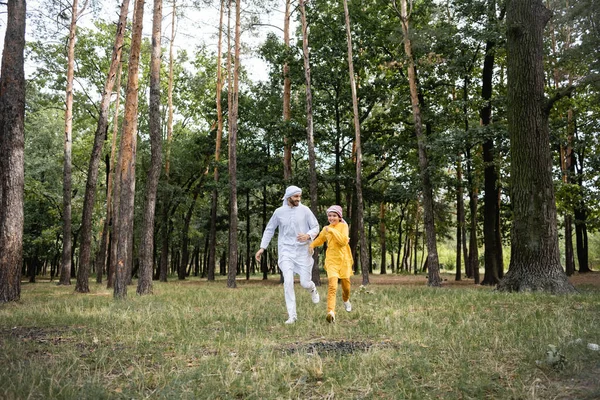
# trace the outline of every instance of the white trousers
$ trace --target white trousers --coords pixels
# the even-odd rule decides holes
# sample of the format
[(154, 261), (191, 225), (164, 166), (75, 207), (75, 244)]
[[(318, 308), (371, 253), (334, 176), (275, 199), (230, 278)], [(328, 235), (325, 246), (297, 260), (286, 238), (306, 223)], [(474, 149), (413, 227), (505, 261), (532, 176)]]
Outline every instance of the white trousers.
[(294, 287), (294, 274), (298, 274), (300, 278), (300, 283), (302, 287), (309, 291), (311, 291), (317, 287), (312, 280), (312, 263), (310, 266), (297, 264), (291, 260), (284, 260), (279, 263), (279, 268), (281, 269), (284, 280), (284, 292), (287, 311), (290, 318), (297, 318), (296, 307), (296, 301)]

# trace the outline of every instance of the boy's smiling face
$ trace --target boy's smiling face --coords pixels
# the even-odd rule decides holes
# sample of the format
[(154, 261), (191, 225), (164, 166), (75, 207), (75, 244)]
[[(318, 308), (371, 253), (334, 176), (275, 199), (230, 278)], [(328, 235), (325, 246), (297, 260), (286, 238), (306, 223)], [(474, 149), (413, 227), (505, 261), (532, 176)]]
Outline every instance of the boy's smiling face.
[(340, 219), (339, 215), (335, 212), (328, 212), (327, 214), (328, 220), (331, 225), (335, 225), (340, 222), (341, 219)]

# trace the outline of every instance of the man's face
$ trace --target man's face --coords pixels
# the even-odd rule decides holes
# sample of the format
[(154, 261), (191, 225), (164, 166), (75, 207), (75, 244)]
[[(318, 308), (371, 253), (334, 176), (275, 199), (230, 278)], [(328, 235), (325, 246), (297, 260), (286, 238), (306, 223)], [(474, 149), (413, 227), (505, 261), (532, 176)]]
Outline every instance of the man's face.
[(297, 194), (290, 196), (288, 199), (288, 203), (291, 207), (295, 207), (298, 206), (301, 200), (301, 194)]

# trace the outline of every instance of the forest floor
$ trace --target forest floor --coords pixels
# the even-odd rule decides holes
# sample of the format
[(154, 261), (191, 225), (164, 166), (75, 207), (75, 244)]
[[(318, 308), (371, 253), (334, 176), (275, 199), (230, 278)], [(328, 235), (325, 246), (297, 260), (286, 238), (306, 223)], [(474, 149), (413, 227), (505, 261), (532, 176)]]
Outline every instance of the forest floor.
[(226, 277), (218, 276), (216, 283), (193, 277), (180, 282), (173, 276), (168, 283), (154, 282), (154, 295), (137, 297), (134, 286), (129, 286), (127, 300), (115, 301), (110, 290), (90, 279), (90, 294), (80, 294), (42, 278), (35, 284), (23, 282), (20, 302), (0, 305), (0, 398), (119, 399), (335, 399), (600, 399), (600, 352), (593, 346), (600, 343), (600, 273), (577, 274), (570, 278), (580, 293), (564, 296), (531, 293), (521, 294), (499, 293), (492, 288), (474, 284), (473, 279), (454, 280), (454, 274), (444, 272), (442, 290), (426, 287), (426, 275), (370, 274), (370, 285), (361, 288), (362, 276), (352, 276), (352, 313), (343, 312), (340, 289), (338, 293), (336, 324), (325, 322), (327, 282), (322, 274), (321, 302), (315, 306), (300, 285), (295, 285), (299, 320), (293, 325), (285, 325), (286, 314), (282, 288), (275, 274), (265, 281), (255, 274), (249, 281), (240, 276), (235, 290), (225, 288)]

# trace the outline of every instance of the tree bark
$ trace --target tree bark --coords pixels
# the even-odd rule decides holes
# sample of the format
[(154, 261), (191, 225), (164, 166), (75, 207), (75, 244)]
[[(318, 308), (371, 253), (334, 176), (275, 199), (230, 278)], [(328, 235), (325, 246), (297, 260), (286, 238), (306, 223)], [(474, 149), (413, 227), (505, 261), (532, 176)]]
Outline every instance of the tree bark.
[[(302, 29), (303, 57), (305, 77), (306, 106), (307, 138), (309, 165), (309, 178), (310, 208), (313, 214), (317, 215), (318, 201), (317, 186), (316, 163), (316, 158), (314, 144), (313, 113), (311, 82), (311, 76), (308, 41), (308, 28), (305, 5), (305, 0), (299, 0), (299, 8), (301, 19)], [(317, 286), (321, 285), (318, 262), (319, 258), (319, 249), (315, 249), (313, 256), (312, 280)]]
[[(289, 136), (290, 131), (289, 126), (289, 122), (291, 119), (291, 83), (289, 63), (286, 55), (283, 67), (283, 114), (284, 130), (285, 134), (283, 139), (284, 145), (283, 167), (284, 179), (287, 182), (291, 180), (292, 176), (292, 146), (291, 139)], [(290, 50), (290, 16), (291, 0), (286, 0), (285, 3), (284, 26), (284, 43), (286, 50)]]
[(222, 97), (223, 80), (222, 79), (222, 46), (223, 18), (225, 1), (221, 0), (220, 8), (218, 44), (217, 65), (216, 100), (217, 116), (217, 127), (215, 147), (214, 168), (214, 188), (212, 192), (211, 203), (211, 215), (209, 237), (210, 246), (208, 256), (208, 272), (207, 276), (209, 281), (214, 281), (216, 247), (216, 229), (218, 202), (218, 192), (219, 170), (220, 151), (222, 138), (223, 126)]
[(386, 235), (385, 212), (385, 202), (381, 202), (380, 205), (380, 227), (379, 225), (380, 230), (379, 234), (380, 238), (381, 260), (380, 270), (380, 274), (387, 274), (386, 268), (387, 268), (386, 264), (386, 260), (387, 256), (386, 255), (387, 251), (386, 244)]
[(352, 46), (352, 38), (349, 11), (347, 0), (344, 0), (345, 25), (346, 29), (347, 47), (347, 54), (350, 84), (353, 104), (353, 123), (355, 132), (354, 151), (356, 170), (356, 179), (355, 183), (356, 191), (356, 219), (358, 239), (360, 250), (360, 260), (362, 275), (362, 285), (369, 285), (369, 271), (371, 266), (368, 260), (366, 239), (364, 233), (364, 219), (362, 183), (362, 153), (361, 134), (357, 93), (354, 70)]
[(171, 199), (169, 187), (170, 175), (170, 159), (173, 131), (173, 90), (174, 68), (174, 43), (176, 31), (175, 25), (176, 19), (176, 1), (174, 0), (172, 8), (171, 25), (171, 33), (169, 49), (169, 69), (167, 95), (167, 133), (165, 163), (165, 180), (166, 180), (164, 196), (162, 207), (162, 223), (161, 246), (161, 250), (159, 270), (159, 278), (160, 282), (167, 282), (169, 254), (169, 227), (171, 223), (169, 219), (169, 207)]
[(229, 237), (229, 254), (227, 287), (232, 288), (236, 287), (236, 281), (238, 254), (238, 215), (237, 192), (237, 145), (238, 123), (239, 81), (240, 61), (241, 9), (240, 0), (236, 0), (235, 44), (233, 75), (233, 82), (232, 105), (229, 115), (229, 175), (230, 187), (229, 206), (230, 214)]
[(186, 271), (189, 259), (189, 230), (190, 222), (192, 217), (196, 202), (200, 192), (199, 187), (196, 187), (193, 198), (192, 202), (189, 207), (184, 219), (184, 223), (181, 242), (182, 246), (182, 253), (181, 260), (179, 264), (178, 273), (178, 280), (185, 280), (186, 275)]
[(152, 281), (154, 262), (154, 225), (158, 183), (162, 166), (162, 134), (160, 116), (161, 95), (160, 82), (161, 56), (162, 49), (161, 44), (162, 16), (162, 0), (154, 0), (152, 31), (152, 50), (150, 64), (150, 89), (149, 126), (151, 145), (151, 161), (147, 176), (145, 204), (141, 235), (140, 266), (137, 290), (138, 295), (152, 294)]
[(551, 12), (545, 8), (540, 0), (509, 0), (507, 4), (507, 68), (508, 74), (507, 103), (508, 128), (511, 141), (511, 166), (513, 217), (511, 248), (511, 260), (508, 272), (498, 285), (498, 291), (544, 291), (557, 294), (576, 292), (560, 265), (555, 199), (552, 175), (547, 105), (544, 95), (543, 34), (545, 26), (551, 17)]
[(21, 286), (20, 282), (23, 257), (24, 193), (24, 128), (25, 94), (24, 57), (26, 17), (26, 2), (22, 0), (8, 0), (6, 26), (0, 73), (0, 250), (0, 303), (16, 301), (20, 300)]
[(462, 235), (464, 222), (464, 206), (463, 189), (462, 166), (462, 158), (461, 153), (459, 150), (456, 170), (457, 174), (457, 214), (456, 237), (456, 266), (455, 281), (462, 281), (461, 270), (462, 261), (461, 258), (461, 247), (464, 239)]
[(89, 292), (89, 284), (88, 280), (89, 276), (91, 253), (92, 221), (97, 185), (99, 164), (103, 145), (105, 140), (108, 127), (108, 116), (112, 91), (116, 79), (117, 73), (120, 63), (128, 12), (129, 0), (124, 0), (121, 6), (114, 44), (111, 57), (111, 62), (103, 90), (100, 103), (100, 110), (95, 134), (93, 147), (88, 168), (82, 218), (82, 235), (79, 255), (80, 261), (80, 266), (78, 270), (76, 289), (77, 292), (85, 293)]
[[(67, 66), (66, 89), (65, 112), (64, 149), (63, 176), (63, 247), (60, 280), (58, 285), (70, 285), (72, 262), (71, 258), (72, 246), (72, 209), (71, 205), (72, 195), (72, 131), (73, 107), (73, 91), (74, 69), (74, 50), (76, 38), (76, 32), (78, 12), (78, 0), (72, 0), (72, 11), (69, 33), (69, 37), (67, 49)], [(76, 290), (82, 292), (89, 292), (89, 289), (81, 288), (77, 285)]]
[(135, 188), (135, 169), (137, 134), (138, 108), (138, 76), (144, 8), (144, 0), (136, 0), (133, 21), (133, 25), (129, 63), (123, 127), (120, 144), (119, 173), (120, 188), (119, 215), (117, 222), (119, 234), (116, 239), (117, 251), (117, 256), (114, 262), (115, 268), (114, 299), (126, 299), (129, 267), (132, 261)]
[[(107, 269), (109, 252), (109, 245), (112, 227), (114, 223), (113, 196), (114, 176), (115, 168), (114, 168), (116, 149), (116, 145), (118, 133), (118, 120), (120, 99), (121, 79), (121, 65), (119, 65), (116, 83), (117, 90), (116, 91), (115, 111), (113, 123), (113, 128), (111, 144), (111, 151), (107, 167), (107, 184), (106, 207), (106, 216), (104, 222), (100, 247), (96, 262), (97, 269), (100, 273), (97, 273), (97, 282), (102, 283), (102, 271), (106, 270), (107, 274), (107, 280), (110, 280), (110, 267)], [(112, 286), (108, 286), (110, 289)]]
[[(499, 205), (498, 200), (499, 192), (498, 175), (494, 161), (494, 143), (492, 138), (484, 140), (483, 147), (484, 175), (484, 244), (485, 248), (484, 257), (484, 279), (480, 284), (494, 286), (499, 282), (499, 249), (501, 245), (498, 241), (499, 236), (497, 230), (499, 226)], [(480, 111), (481, 125), (485, 127), (492, 125), (491, 117), (492, 113), (491, 99), (492, 95), (493, 73), (495, 58), (495, 41), (489, 39), (486, 43), (486, 50), (482, 75), (482, 97), (486, 102)], [(490, 25), (494, 22), (494, 13), (493, 9), (488, 12)]]
[(409, 37), (409, 17), (407, 11), (407, 4), (406, 0), (401, 0), (401, 7), (400, 14), (404, 39), (404, 47), (408, 63), (408, 78), (410, 90), (415, 133), (417, 138), (418, 145), (419, 163), (423, 192), (424, 223), (428, 254), (428, 286), (437, 287), (441, 286), (441, 279), (439, 273), (439, 262), (437, 248), (435, 229), (433, 203), (433, 192), (429, 170), (429, 161), (427, 151), (427, 139), (423, 131), (421, 112), (418, 96), (417, 80), (412, 51), (411, 41)]

